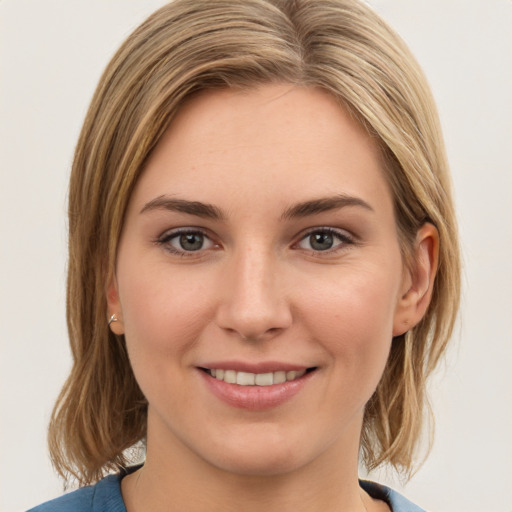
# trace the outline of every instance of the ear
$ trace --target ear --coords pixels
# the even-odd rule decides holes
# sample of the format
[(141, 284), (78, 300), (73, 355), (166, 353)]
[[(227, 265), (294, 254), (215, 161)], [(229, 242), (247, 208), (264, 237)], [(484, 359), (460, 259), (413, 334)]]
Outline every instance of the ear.
[(411, 268), (405, 270), (401, 293), (395, 313), (393, 328), (393, 336), (399, 336), (411, 329), (420, 322), (426, 312), (431, 300), (435, 277), (438, 265), (439, 251), (439, 235), (436, 227), (427, 221), (418, 231), (415, 244)]
[(124, 327), (122, 311), (119, 295), (117, 281), (115, 275), (111, 274), (107, 282), (106, 293), (108, 313), (107, 314), (107, 323), (113, 314), (115, 319), (109, 325), (110, 329), (114, 334), (119, 335), (124, 334)]

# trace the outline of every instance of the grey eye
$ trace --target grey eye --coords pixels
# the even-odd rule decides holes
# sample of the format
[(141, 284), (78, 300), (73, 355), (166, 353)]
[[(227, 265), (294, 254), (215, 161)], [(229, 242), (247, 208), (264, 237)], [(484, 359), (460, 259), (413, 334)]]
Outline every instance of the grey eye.
[(185, 233), (187, 234), (182, 234), (176, 237), (178, 243), (180, 247), (178, 248), (188, 251), (196, 251), (202, 249), (204, 244), (204, 236), (200, 233)]
[(167, 249), (174, 253), (181, 253), (181, 254), (200, 251), (214, 247), (214, 242), (205, 234), (200, 231), (188, 231), (168, 233), (159, 240), (159, 243), (167, 247)]
[(331, 250), (335, 250), (351, 244), (352, 242), (351, 238), (342, 232), (328, 228), (322, 228), (311, 231), (301, 239), (298, 245), (301, 249), (317, 252), (323, 252)]
[(328, 250), (332, 248), (334, 244), (334, 238), (332, 234), (324, 232), (318, 232), (309, 235), (308, 239), (310, 247), (314, 250), (319, 251), (323, 251)]

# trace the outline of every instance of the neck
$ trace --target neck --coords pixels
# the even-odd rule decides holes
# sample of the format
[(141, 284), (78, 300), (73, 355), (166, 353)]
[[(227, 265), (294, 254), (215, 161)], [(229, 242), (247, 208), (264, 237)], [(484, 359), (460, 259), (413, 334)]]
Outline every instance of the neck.
[[(186, 510), (190, 512), (219, 511), (227, 512), (243, 510), (247, 512), (259, 512), (263, 509), (267, 512), (328, 512), (332, 511), (363, 512), (370, 510), (367, 502), (368, 498), (358, 485), (357, 450), (353, 449), (354, 443), (337, 442), (314, 460), (288, 471), (277, 470), (273, 473), (252, 471), (236, 473), (214, 465), (194, 454), (184, 444), (173, 438), (166, 441), (164, 448), (161, 439), (157, 442), (159, 427), (150, 421), (148, 427), (148, 440), (146, 462), (141, 469), (122, 480), (122, 491), (128, 512), (151, 510), (155, 512), (169, 512)], [(358, 436), (359, 424), (354, 429)]]

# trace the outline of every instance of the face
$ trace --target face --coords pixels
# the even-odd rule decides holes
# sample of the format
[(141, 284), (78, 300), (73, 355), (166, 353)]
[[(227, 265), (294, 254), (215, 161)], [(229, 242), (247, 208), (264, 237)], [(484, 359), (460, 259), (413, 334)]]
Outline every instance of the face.
[(369, 136), (327, 93), (286, 85), (270, 85), (247, 91), (226, 90), (202, 93), (184, 106), (158, 145), (132, 193), (120, 242), (115, 276), (107, 291), (110, 312), (120, 317), (111, 329), (124, 334), (134, 374), (148, 401), (148, 453), (167, 453), (226, 471), (242, 474), (278, 474), (345, 457), (356, 462), (364, 407), (380, 380), (394, 335), (404, 332), (405, 298), (412, 282), (402, 263), (391, 197), (377, 149)]

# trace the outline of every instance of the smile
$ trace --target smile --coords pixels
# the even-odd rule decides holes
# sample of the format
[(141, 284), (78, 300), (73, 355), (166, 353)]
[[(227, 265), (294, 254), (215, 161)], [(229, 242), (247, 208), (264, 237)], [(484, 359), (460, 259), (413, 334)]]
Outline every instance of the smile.
[[(215, 396), (225, 403), (230, 406), (252, 411), (262, 411), (283, 405), (294, 397), (310, 382), (314, 380), (318, 367), (288, 369), (284, 364), (273, 365), (276, 370), (272, 371), (271, 363), (256, 365), (237, 363), (239, 370), (234, 370), (230, 364), (224, 362), (221, 368), (197, 367), (205, 385)], [(255, 367), (256, 372), (249, 372), (251, 366), (260, 366), (260, 368)]]
[(205, 369), (211, 376), (218, 380), (231, 384), (236, 384), (242, 386), (271, 386), (276, 384), (280, 384), (293, 381), (303, 376), (307, 370), (305, 369), (298, 371), (293, 370), (289, 371), (280, 371), (261, 373), (252, 373), (240, 371), (219, 369)]

